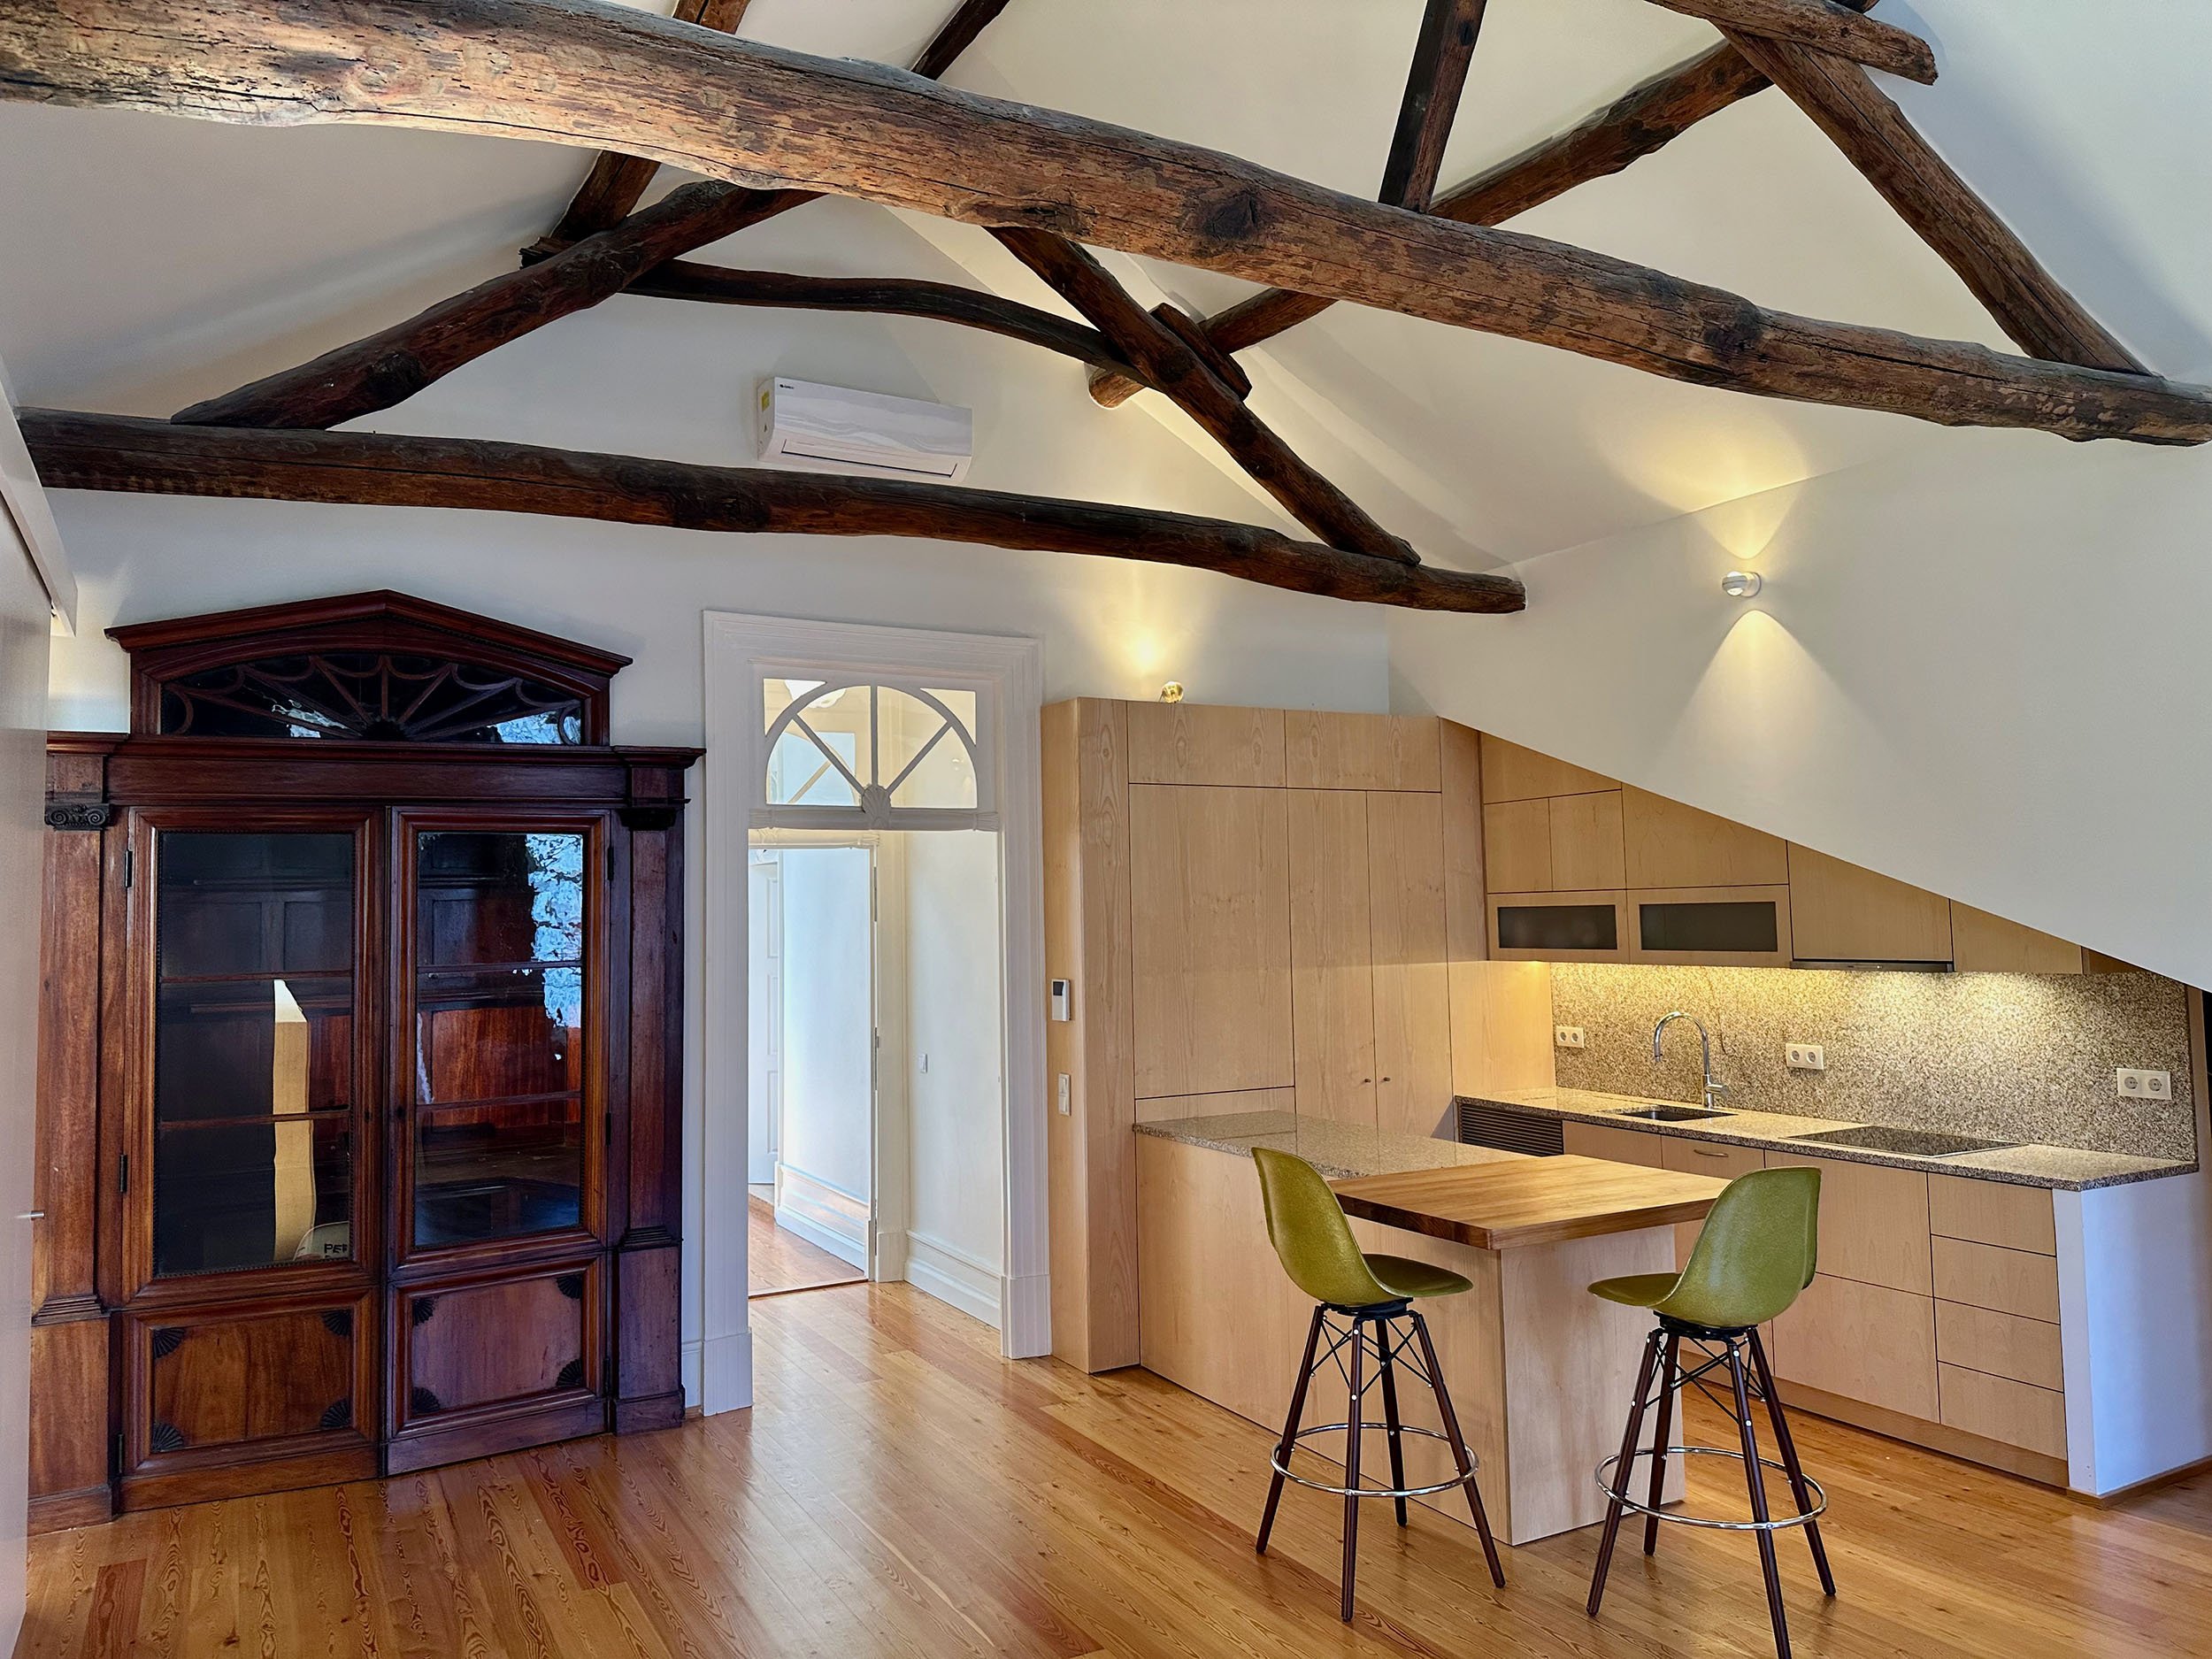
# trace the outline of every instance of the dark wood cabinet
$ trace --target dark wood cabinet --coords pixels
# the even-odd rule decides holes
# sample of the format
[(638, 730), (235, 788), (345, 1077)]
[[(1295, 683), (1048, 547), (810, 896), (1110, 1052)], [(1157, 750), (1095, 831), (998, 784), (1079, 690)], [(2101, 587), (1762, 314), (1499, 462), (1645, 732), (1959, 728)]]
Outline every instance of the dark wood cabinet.
[(609, 745), (608, 682), (626, 659), (396, 595), (373, 595), (115, 630), (134, 662), (131, 733), (56, 733), (50, 749), (33, 1392), (34, 1525), (70, 1525), (123, 1509), (399, 1471), (581, 1434), (671, 1425), (681, 1417), (678, 1325), (684, 776), (697, 751)]

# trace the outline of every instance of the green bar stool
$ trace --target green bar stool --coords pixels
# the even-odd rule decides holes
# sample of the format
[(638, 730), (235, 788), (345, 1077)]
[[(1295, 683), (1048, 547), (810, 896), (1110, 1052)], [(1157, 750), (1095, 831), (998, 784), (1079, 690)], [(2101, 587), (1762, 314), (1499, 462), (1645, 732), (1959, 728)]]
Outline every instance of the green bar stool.
[[(1476, 1464), (1464, 1442), (1425, 1319), (1412, 1306), (1414, 1300), (1461, 1294), (1472, 1288), (1468, 1279), (1428, 1263), (1361, 1251), (1335, 1194), (1311, 1164), (1286, 1152), (1258, 1146), (1251, 1153), (1258, 1171), (1271, 1240), (1289, 1278), (1317, 1303), (1280, 1441), (1270, 1460), (1273, 1472), (1256, 1547), (1264, 1554), (1286, 1479), (1344, 1499), (1340, 1618), (1353, 1617), (1359, 1500), (1392, 1498), (1397, 1523), (1408, 1524), (1407, 1499), (1464, 1486), (1494, 1583), (1502, 1588), (1506, 1581), (1477, 1483)], [(1391, 1471), (1388, 1486), (1363, 1484), (1360, 1461), (1363, 1411), (1371, 1348), (1379, 1380)], [(1289, 1463), (1300, 1440), (1333, 1432), (1346, 1432), (1343, 1485), (1333, 1486), (1293, 1473)], [(1349, 1394), (1348, 1421), (1300, 1428), (1310, 1379), (1330, 1363), (1345, 1373)], [(1450, 1479), (1409, 1488), (1405, 1482), (1402, 1441), (1407, 1434), (1447, 1440), (1459, 1472)], [(1400, 1418), (1396, 1379), (1399, 1367), (1430, 1385), (1443, 1430), (1403, 1425)], [(1408, 1351), (1417, 1343), (1419, 1361)]]
[[(1804, 1528), (1824, 1594), (1836, 1593), (1816, 1519), (1827, 1505), (1824, 1490), (1803, 1473), (1757, 1327), (1786, 1310), (1816, 1276), (1820, 1174), (1816, 1169), (1792, 1168), (1754, 1171), (1732, 1181), (1716, 1202), (1688, 1262), (1678, 1274), (1636, 1275), (1601, 1280), (1588, 1288), (1605, 1301), (1652, 1310), (1658, 1319), (1646, 1346), (1620, 1453), (1598, 1466), (1597, 1483), (1610, 1499), (1588, 1601), (1590, 1617), (1598, 1615), (1624, 1509), (1646, 1516), (1645, 1553), (1655, 1554), (1660, 1521), (1755, 1534), (1758, 1545), (1779, 1659), (1789, 1659), (1790, 1645), (1772, 1535), (1781, 1528)], [(1744, 1466), (1753, 1520), (1731, 1521), (1665, 1512), (1662, 1506), (1668, 1456), (1726, 1456)], [(1714, 1398), (1701, 1379), (1724, 1367), (1731, 1384), (1740, 1450), (1668, 1444), (1674, 1394), (1690, 1386)], [(1786, 1474), (1797, 1512), (1775, 1517), (1768, 1506), (1763, 1469)], [(1752, 1410), (1755, 1398), (1766, 1405), (1780, 1463), (1760, 1455)], [(1649, 1451), (1640, 1450), (1640, 1435), (1655, 1372), (1659, 1374), (1656, 1432)], [(1631, 1496), (1635, 1461), (1651, 1458), (1647, 1502)], [(1681, 1345), (1686, 1340), (1699, 1350), (1689, 1371), (1681, 1367)]]

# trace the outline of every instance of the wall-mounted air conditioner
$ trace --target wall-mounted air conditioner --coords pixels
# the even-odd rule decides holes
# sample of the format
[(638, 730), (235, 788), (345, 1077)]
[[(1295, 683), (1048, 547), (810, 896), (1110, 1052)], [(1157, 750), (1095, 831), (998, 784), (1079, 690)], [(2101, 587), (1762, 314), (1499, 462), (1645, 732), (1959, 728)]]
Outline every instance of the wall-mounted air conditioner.
[(972, 413), (968, 409), (776, 377), (762, 382), (759, 396), (759, 459), (764, 464), (790, 469), (950, 483), (964, 480), (973, 455)]

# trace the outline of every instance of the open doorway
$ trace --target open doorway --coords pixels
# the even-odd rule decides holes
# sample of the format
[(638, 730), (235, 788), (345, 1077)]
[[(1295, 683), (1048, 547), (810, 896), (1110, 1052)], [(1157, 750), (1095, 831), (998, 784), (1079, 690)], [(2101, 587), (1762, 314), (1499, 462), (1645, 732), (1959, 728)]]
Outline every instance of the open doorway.
[(990, 830), (949, 829), (878, 832), (754, 831), (749, 850), (749, 1295), (755, 1297), (873, 1280), (906, 1280), (993, 1325), (1002, 1317), (1005, 1081), (999, 835)]

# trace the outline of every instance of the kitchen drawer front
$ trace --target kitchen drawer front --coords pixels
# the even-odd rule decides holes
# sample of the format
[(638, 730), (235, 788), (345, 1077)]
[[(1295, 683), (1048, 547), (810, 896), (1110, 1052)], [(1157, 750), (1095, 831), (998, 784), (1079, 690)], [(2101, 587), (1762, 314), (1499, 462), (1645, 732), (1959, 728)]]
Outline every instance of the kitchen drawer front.
[(1818, 1264), (1821, 1273), (1926, 1296), (1932, 1292), (1927, 1177), (1919, 1171), (1768, 1151), (1767, 1168), (1812, 1167), (1822, 1172)]
[(1947, 1364), (1940, 1367), (1941, 1422), (1947, 1426), (2055, 1458), (2065, 1457), (2067, 1448), (2064, 1397), (2062, 1393)]
[(1936, 1294), (1939, 1298), (2055, 1325), (2061, 1319), (2056, 1259), (2038, 1254), (1947, 1238), (1932, 1240)]
[(1669, 1143), (1662, 1137), (1642, 1131), (1572, 1122), (1567, 1122), (1563, 1128), (1563, 1150), (1567, 1154), (1654, 1168), (1663, 1168), (1663, 1148)]
[(1773, 1363), (1780, 1379), (1927, 1421), (1939, 1421), (1933, 1299), (1903, 1291), (1821, 1275), (1775, 1323)]
[(2051, 1194), (2044, 1189), (1944, 1175), (1929, 1176), (1931, 1231), (1937, 1235), (2048, 1256), (2055, 1256), (2055, 1213)]
[(1935, 1307), (1939, 1360), (1947, 1367), (1959, 1367), (2055, 1391), (2064, 1388), (2061, 1326), (2013, 1314), (1939, 1299)]

